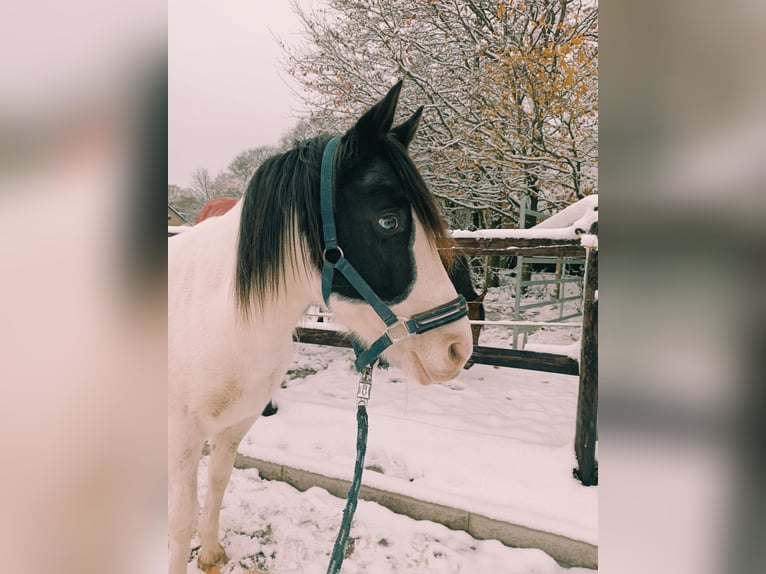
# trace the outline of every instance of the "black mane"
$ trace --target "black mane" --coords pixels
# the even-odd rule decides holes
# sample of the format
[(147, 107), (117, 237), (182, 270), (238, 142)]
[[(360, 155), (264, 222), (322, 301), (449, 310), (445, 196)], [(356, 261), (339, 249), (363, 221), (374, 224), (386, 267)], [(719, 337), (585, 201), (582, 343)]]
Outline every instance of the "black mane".
[[(322, 263), (323, 241), (321, 231), (320, 202), (319, 196), (321, 159), (325, 146), (332, 136), (320, 136), (297, 143), (293, 149), (265, 160), (254, 174), (245, 192), (238, 239), (235, 289), (239, 308), (245, 316), (249, 315), (253, 298), (261, 305), (274, 296), (285, 281), (284, 266), (289, 263), (297, 271), (307, 262), (319, 269)], [(434, 199), (402, 144), (391, 135), (384, 139), (385, 156), (400, 176), (402, 187), (430, 241), (439, 247), (447, 245), (450, 241), (446, 225)], [(336, 170), (351, 162), (364, 161), (354, 157), (355, 152), (344, 138), (338, 147), (336, 158)], [(303, 248), (307, 261), (297, 261), (293, 247), (299, 241)]]
[(320, 234), (319, 213), (319, 189), (321, 156), (329, 137), (323, 136), (299, 142), (291, 151), (270, 157), (261, 164), (253, 176), (245, 193), (240, 223), (237, 253), (236, 290), (238, 305), (245, 315), (249, 314), (251, 299), (254, 295), (261, 305), (269, 294), (277, 292), (280, 281), (284, 281), (283, 266), (288, 259), (295, 268), (297, 264), (293, 250), (295, 229), (299, 230), (300, 238), (313, 264), (320, 266), (322, 245)]

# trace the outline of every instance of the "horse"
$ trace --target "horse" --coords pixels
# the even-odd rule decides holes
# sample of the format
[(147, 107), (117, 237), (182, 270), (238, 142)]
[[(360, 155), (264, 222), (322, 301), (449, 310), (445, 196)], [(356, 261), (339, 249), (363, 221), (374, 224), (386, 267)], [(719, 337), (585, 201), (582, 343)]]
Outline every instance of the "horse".
[[(465, 255), (460, 254), (455, 256), (449, 269), (449, 276), (458, 293), (464, 296), (468, 304), (468, 318), (471, 320), (485, 320), (485, 313), (483, 302), (486, 292), (480, 294), (476, 292), (471, 276), (469, 262)], [(472, 337), (474, 346), (478, 346), (479, 338), (482, 327), (482, 325), (471, 325)]]
[[(191, 539), (199, 518), (200, 549), (197, 564), (203, 571), (229, 560), (218, 538), (220, 508), (239, 443), (278, 388), (290, 364), (293, 328), (309, 305), (322, 300), (368, 351), (385, 338), (390, 346), (381, 354), (420, 384), (450, 380), (458, 374), (472, 353), (471, 329), (464, 312), (411, 334), (410, 326), (430, 320), (434, 303), (445, 309), (457, 295), (441, 261), (438, 248), (451, 242), (444, 219), (407, 151), (422, 118), (422, 106), (400, 125), (392, 125), (401, 88), (400, 81), (341, 136), (320, 136), (299, 142), (290, 150), (267, 159), (254, 174), (242, 199), (224, 215), (209, 220), (168, 241), (168, 537), (170, 574), (186, 573)], [(205, 440), (209, 439), (208, 490), (200, 516), (197, 495), (197, 471)], [(340, 268), (342, 263), (354, 267), (367, 288)], [(382, 319), (380, 305), (385, 306), (395, 323)], [(328, 237), (327, 215), (336, 222)], [(343, 273), (323, 273), (328, 266)], [(368, 291), (372, 291), (378, 303), (372, 304)], [(331, 176), (326, 178), (323, 165), (328, 165)]]
[(206, 202), (201, 209), (196, 218), (195, 225), (211, 217), (223, 215), (229, 211), (239, 201), (235, 198), (229, 197), (216, 197)]

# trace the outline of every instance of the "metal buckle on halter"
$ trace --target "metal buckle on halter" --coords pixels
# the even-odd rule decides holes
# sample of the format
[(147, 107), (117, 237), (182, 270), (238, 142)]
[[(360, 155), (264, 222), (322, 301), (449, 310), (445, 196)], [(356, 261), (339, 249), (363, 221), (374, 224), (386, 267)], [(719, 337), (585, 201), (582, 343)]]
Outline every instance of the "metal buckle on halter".
[[(406, 323), (405, 319), (399, 317), (396, 323), (386, 328), (386, 333), (393, 344), (401, 340), (406, 338), (411, 335), (411, 333)], [(398, 329), (403, 330), (403, 334), (395, 335), (394, 333), (394, 329)]]
[[(322, 253), (323, 260), (327, 261), (334, 265), (342, 258), (344, 258), (344, 252), (340, 246), (336, 246), (329, 249), (324, 249)], [(328, 253), (337, 252), (338, 256), (334, 261), (328, 259)]]

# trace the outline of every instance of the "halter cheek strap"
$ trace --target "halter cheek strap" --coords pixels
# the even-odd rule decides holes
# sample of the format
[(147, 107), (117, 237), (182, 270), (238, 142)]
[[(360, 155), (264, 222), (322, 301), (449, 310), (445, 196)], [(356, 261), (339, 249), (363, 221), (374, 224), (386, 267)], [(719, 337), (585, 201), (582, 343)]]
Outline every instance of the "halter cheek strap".
[(333, 137), (324, 149), (321, 167), (320, 192), (321, 213), (324, 243), (322, 277), (322, 294), (325, 304), (329, 306), (329, 302), (335, 270), (339, 271), (374, 310), (386, 326), (385, 332), (367, 349), (357, 349), (357, 356), (355, 366), (359, 372), (369, 365), (386, 349), (398, 341), (411, 335), (423, 333), (459, 319), (467, 315), (467, 305), (463, 296), (459, 296), (454, 300), (406, 319), (397, 317), (388, 305), (386, 305), (346, 258), (337, 240), (332, 194), (333, 182), (333, 166), (336, 149), (340, 141), (340, 137)]

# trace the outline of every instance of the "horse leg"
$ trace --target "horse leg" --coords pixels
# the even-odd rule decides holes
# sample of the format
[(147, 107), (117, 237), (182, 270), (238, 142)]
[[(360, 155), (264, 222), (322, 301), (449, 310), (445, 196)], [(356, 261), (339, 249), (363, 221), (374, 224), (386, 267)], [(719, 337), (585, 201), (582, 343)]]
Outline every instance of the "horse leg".
[(169, 438), (168, 469), (168, 519), (169, 541), (169, 574), (183, 574), (187, 573), (187, 567), (191, 541), (197, 522), (199, 507), (197, 492), (197, 471), (202, 449), (202, 440), (194, 444), (189, 441), (177, 442)]
[(201, 548), (198, 560), (198, 567), (204, 571), (217, 564), (222, 564), (228, 562), (228, 557), (218, 540), (220, 511), (224, 493), (232, 472), (238, 446), (244, 436), (252, 426), (258, 416), (254, 416), (229, 427), (214, 436), (210, 442), (210, 452), (208, 464), (208, 489), (201, 517), (199, 531), (201, 542)]

